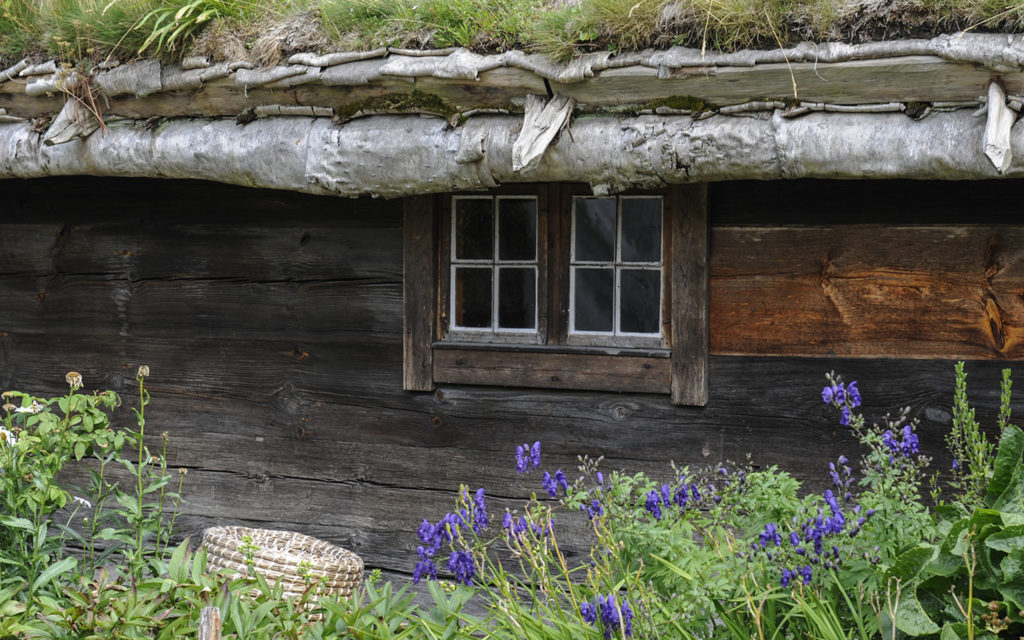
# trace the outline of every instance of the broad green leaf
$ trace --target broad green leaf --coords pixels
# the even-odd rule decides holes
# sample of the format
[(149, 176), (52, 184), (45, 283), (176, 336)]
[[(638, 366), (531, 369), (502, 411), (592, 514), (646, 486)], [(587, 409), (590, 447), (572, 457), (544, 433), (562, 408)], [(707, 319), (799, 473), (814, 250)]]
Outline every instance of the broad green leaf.
[(1007, 527), (1000, 531), (992, 534), (985, 538), (985, 545), (991, 548), (1009, 553), (1015, 550), (1024, 549), (1024, 526), (1018, 525), (1019, 526)]
[(992, 507), (1002, 512), (1017, 513), (1024, 513), (1024, 465), (1020, 465), (1014, 469), (1009, 486), (992, 502)]
[(963, 640), (969, 637), (967, 633), (966, 623), (946, 623), (943, 627), (940, 636), (940, 640)]
[(67, 557), (62, 560), (47, 567), (35, 580), (32, 587), (32, 591), (37, 591), (42, 587), (49, 583), (52, 579), (61, 574), (72, 570), (77, 564), (77, 559), (73, 557)]
[(911, 636), (917, 636), (935, 634), (939, 633), (940, 628), (927, 614), (922, 607), (917, 597), (915, 590), (909, 589), (904, 591), (896, 611), (895, 624), (898, 629)]
[(998, 446), (997, 455), (994, 465), (993, 476), (987, 488), (984, 500), (986, 505), (994, 506), (996, 502), (1010, 486), (1016, 476), (1019, 482), (1019, 475), (1015, 474), (1015, 470), (1019, 469), (1024, 455), (1024, 431), (1013, 425), (1009, 425), (1003, 432)]
[(1003, 580), (1009, 583), (1020, 582), (1024, 582), (1024, 547), (1013, 551), (1002, 559), (1000, 566), (1003, 576)]
[(187, 582), (189, 568), (187, 562), (188, 549), (191, 539), (187, 536), (175, 550), (170, 558), (168, 571), (169, 577), (179, 584)]
[(24, 530), (32, 534), (35, 534), (36, 530), (32, 522), (24, 518), (11, 516), (0, 517), (0, 524), (9, 527)]
[(83, 441), (77, 441), (74, 446), (74, 451), (76, 460), (81, 460), (84, 456), (86, 452), (87, 444)]
[(911, 583), (934, 561), (938, 554), (939, 547), (926, 543), (919, 544), (900, 555), (886, 574), (886, 579), (893, 578), (898, 579), (905, 584)]

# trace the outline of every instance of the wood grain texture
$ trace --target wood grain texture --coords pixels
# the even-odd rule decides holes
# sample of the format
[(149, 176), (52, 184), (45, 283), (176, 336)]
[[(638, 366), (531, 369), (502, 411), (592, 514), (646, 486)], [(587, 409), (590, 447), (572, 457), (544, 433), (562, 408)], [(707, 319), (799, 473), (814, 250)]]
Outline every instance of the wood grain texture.
[(713, 230), (711, 305), (712, 349), (715, 353), (732, 354), (992, 359), (1024, 359), (1024, 229), (1017, 226), (937, 226), (853, 225), (841, 227), (720, 227)]
[(617, 355), (595, 355), (576, 353), (560, 353), (529, 351), (499, 351), (476, 349), (439, 349), (434, 349), (434, 379), (440, 383), (465, 384), (486, 384), (504, 386), (523, 386), (544, 388), (665, 393), (669, 391), (669, 361), (663, 358)]
[(408, 391), (430, 391), (434, 387), (431, 343), (435, 332), (436, 287), (435, 260), (436, 245), (434, 207), (434, 196), (418, 196), (403, 199), (403, 388)]
[(708, 236), (707, 184), (681, 186), (673, 189), (669, 202), (673, 210), (672, 223), (671, 290), (672, 309), (671, 322), (671, 396), (673, 404), (703, 406), (708, 402), (709, 308)]

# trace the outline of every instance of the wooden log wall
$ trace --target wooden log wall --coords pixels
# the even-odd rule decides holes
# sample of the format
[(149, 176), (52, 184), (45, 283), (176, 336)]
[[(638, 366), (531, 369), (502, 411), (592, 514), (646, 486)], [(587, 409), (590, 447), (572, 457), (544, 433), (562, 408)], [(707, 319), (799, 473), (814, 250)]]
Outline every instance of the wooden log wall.
[(151, 367), (148, 433), (170, 433), (170, 466), (186, 468), (184, 531), (215, 524), (286, 528), (324, 538), (358, 552), (369, 566), (408, 575), (415, 563), (416, 528), (423, 517), (435, 520), (451, 507), (460, 482), (487, 488), (493, 517), (539, 489), (539, 476), (514, 476), (514, 445), (543, 440), (544, 468), (573, 469), (577, 454), (606, 457), (605, 469), (646, 470), (668, 479), (670, 461), (693, 465), (743, 459), (749, 451), (757, 465), (778, 464), (814, 487), (823, 486), (830, 458), (857, 455), (853, 439), (823, 410), (819, 393), (828, 369), (859, 382), (871, 418), (909, 403), (921, 421), (921, 445), (945, 467), (941, 441), (950, 424), (954, 358), (968, 358), (972, 397), (985, 424), (994, 425), (1000, 368), (1021, 356), (1024, 230), (1014, 203), (1023, 183), (789, 182), (710, 185), (711, 359), (708, 407), (675, 407), (665, 395), (444, 386), (431, 393), (402, 391), (402, 207), (399, 201), (346, 200), (192, 182), (64, 178), (0, 183), (0, 388), (61, 394), (66, 370), (81, 371), (88, 389), (112, 388), (131, 398), (137, 366)]

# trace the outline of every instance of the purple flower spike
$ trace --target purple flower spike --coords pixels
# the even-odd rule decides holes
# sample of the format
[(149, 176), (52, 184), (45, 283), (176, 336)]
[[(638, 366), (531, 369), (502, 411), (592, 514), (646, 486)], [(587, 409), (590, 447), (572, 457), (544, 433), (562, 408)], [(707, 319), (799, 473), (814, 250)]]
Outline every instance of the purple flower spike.
[(655, 517), (655, 519), (660, 521), (661, 518), (660, 497), (657, 491), (650, 491), (646, 496), (645, 508)]
[(824, 403), (829, 404), (833, 402), (835, 395), (832, 386), (825, 386), (822, 391), (822, 399)]
[(540, 464), (540, 455), (541, 445), (540, 441), (536, 441), (532, 446), (529, 451), (529, 461), (533, 468), (537, 468)]

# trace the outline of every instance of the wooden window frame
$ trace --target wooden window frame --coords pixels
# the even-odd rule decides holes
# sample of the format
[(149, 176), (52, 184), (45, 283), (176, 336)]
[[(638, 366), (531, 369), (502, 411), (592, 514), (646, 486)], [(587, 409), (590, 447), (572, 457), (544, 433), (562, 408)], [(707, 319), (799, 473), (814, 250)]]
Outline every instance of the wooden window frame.
[[(512, 185), (493, 190), (489, 195), (537, 195), (538, 203), (539, 274), (537, 289), (538, 332), (545, 344), (475, 343), (444, 339), (450, 282), (448, 258), (452, 194), (406, 197), (403, 207), (404, 267), (403, 292), (403, 388), (412, 391), (432, 391), (437, 384), (465, 384), (670, 394), (673, 404), (703, 406), (708, 401), (708, 229), (706, 184), (675, 185), (658, 192), (637, 193), (664, 197), (662, 322), (668, 349), (609, 346), (575, 346), (567, 344), (569, 275), (567, 246), (570, 240), (572, 197), (590, 194), (585, 186), (554, 183), (537, 185)], [(547, 309), (556, 300), (557, 308)]]

